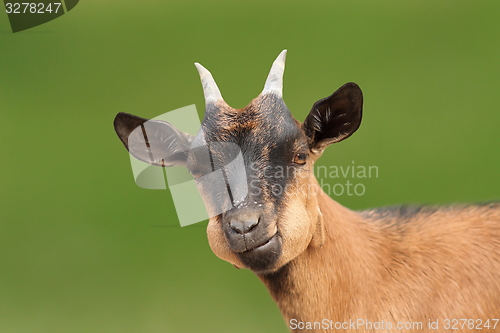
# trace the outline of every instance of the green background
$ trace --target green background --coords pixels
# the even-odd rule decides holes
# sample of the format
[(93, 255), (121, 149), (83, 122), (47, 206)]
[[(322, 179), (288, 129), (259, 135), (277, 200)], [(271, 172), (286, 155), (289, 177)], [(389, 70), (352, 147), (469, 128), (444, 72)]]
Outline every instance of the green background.
[(208, 246), (205, 233), (206, 222), (180, 229), (168, 191), (144, 190), (134, 184), (127, 153), (115, 135), (111, 122), (117, 112), (123, 111), (149, 117), (195, 103), (201, 116), (204, 102), (200, 82), (193, 63), (199, 61), (213, 73), (228, 104), (241, 108), (260, 92), (272, 62), (283, 48), (289, 49), (283, 94), (290, 110), (302, 121), (313, 103), (351, 80), (362, 87), (365, 99), (363, 124), (353, 137), (328, 149), (318, 163), (322, 165), (374, 165), (379, 167), (379, 178), (351, 180), (366, 185), (365, 196), (340, 196), (335, 199), (353, 210), (408, 202), (439, 204), (493, 200), (500, 197), (499, 167), (500, 113), (500, 1), (313, 1), (105, 1), (81, 1), (70, 13), (39, 27), (13, 34), (5, 14), (0, 14), (0, 138), (2, 154), (0, 193), (0, 333), (73, 333), (240, 332), (287, 332), (286, 326), (266, 289), (250, 271), (240, 270), (214, 256)]

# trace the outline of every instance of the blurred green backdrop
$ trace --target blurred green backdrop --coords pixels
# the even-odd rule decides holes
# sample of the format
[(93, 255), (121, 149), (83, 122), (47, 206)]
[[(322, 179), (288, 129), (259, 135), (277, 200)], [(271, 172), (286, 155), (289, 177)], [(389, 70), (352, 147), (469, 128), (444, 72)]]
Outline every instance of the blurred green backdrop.
[[(242, 332), (287, 332), (286, 326), (263, 284), (249, 271), (236, 269), (214, 256), (206, 243), (205, 223), (179, 228), (169, 192), (139, 189), (134, 183), (127, 154), (113, 131), (112, 120), (120, 110), (150, 118), (194, 102), (202, 114), (204, 100), (194, 62), (199, 61), (212, 71), (228, 104), (241, 108), (260, 92), (272, 62), (282, 49), (289, 49), (283, 94), (288, 106), (299, 120), (303, 120), (313, 103), (349, 81), (357, 82), (365, 92), (364, 121), (353, 138), (329, 148), (318, 164), (379, 166), (379, 178), (351, 180), (366, 187), (365, 195), (335, 197), (352, 210), (401, 203), (447, 203), (492, 200), (500, 197), (499, 167), (500, 113), (500, 1), (257, 1), (108, 1), (86, 0), (65, 16), (38, 27), (13, 35), (5, 15), (0, 15), (0, 96), (2, 161), (1, 165), (0, 278), (0, 333), (73, 333)], [(339, 180), (327, 179), (332, 185)]]

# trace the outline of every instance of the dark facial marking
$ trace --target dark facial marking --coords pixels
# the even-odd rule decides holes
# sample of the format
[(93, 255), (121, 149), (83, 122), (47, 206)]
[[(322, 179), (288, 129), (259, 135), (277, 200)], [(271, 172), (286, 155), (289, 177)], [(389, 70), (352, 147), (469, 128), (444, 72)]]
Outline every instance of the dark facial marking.
[[(202, 124), (202, 130), (207, 143), (211, 148), (216, 143), (226, 143), (233, 144), (240, 149), (244, 162), (249, 193), (246, 199), (240, 203), (233, 202), (233, 209), (223, 213), (217, 218), (222, 227), (229, 246), (239, 257), (246, 266), (257, 272), (269, 271), (280, 258), (282, 246), (282, 241), (277, 224), (281, 209), (285, 209), (286, 192), (289, 184), (293, 183), (298, 169), (303, 167), (303, 162), (307, 157), (307, 139), (299, 124), (292, 116), (281, 98), (273, 95), (264, 95), (259, 97), (243, 109), (235, 110), (223, 105), (209, 107)], [(235, 154), (224, 149), (211, 149), (212, 165), (223, 166), (234, 160)], [(235, 224), (244, 227), (245, 223), (238, 220), (246, 211), (259, 212), (258, 223), (247, 231), (242, 233), (243, 227), (234, 228)], [(195, 164), (197, 158), (193, 156), (189, 165)]]
[[(265, 95), (256, 99), (244, 109), (236, 110), (223, 106), (207, 111), (202, 126), (207, 142), (227, 142), (232, 143), (240, 147), (244, 160), (249, 190), (258, 187), (260, 191), (254, 191), (253, 196), (249, 201), (269, 201), (278, 206), (284, 197), (286, 186), (294, 176), (294, 167), (300, 167), (302, 163), (297, 163), (296, 155), (300, 154), (302, 159), (306, 158), (307, 140), (297, 121), (291, 115), (281, 98), (271, 95)], [(214, 151), (212, 156), (216, 160), (216, 164), (223, 165), (227, 164), (234, 156), (227, 156), (227, 152), (219, 151)]]

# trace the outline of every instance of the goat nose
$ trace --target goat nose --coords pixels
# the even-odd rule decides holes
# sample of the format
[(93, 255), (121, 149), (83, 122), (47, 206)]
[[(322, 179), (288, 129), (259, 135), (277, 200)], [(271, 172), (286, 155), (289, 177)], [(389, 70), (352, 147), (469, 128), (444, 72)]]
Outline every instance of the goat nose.
[(252, 215), (244, 214), (241, 216), (236, 216), (231, 219), (229, 224), (231, 228), (240, 234), (248, 233), (251, 230), (259, 223), (260, 217), (257, 215)]

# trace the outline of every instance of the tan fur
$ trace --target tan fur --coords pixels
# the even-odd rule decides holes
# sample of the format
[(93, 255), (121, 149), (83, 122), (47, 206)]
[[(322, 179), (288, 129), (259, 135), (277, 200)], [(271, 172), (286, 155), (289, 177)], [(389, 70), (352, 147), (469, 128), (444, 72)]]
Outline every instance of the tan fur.
[[(224, 102), (212, 78), (202, 66), (198, 66), (207, 98), (207, 108), (200, 133), (196, 138), (180, 132), (167, 123), (154, 125), (164, 129), (164, 134), (153, 131), (149, 137), (165, 148), (161, 162), (153, 160), (150, 145), (129, 144), (129, 135), (136, 128), (143, 125), (146, 119), (119, 112), (114, 121), (115, 131), (132, 155), (149, 163), (165, 166), (174, 165), (187, 167), (193, 175), (204, 175), (195, 153), (184, 156), (190, 140), (203, 139), (212, 146), (212, 142), (226, 142), (239, 145), (247, 157), (248, 168), (252, 167), (251, 175), (258, 184), (259, 194), (247, 194), (246, 202), (218, 202), (210, 185), (200, 184), (199, 189), (209, 211), (216, 213), (228, 203), (231, 210), (210, 219), (207, 230), (209, 244), (215, 254), (239, 268), (253, 269), (266, 286), (279, 307), (288, 326), (292, 328), (292, 319), (299, 323), (348, 323), (362, 320), (374, 323), (403, 323), (420, 322), (423, 326), (413, 329), (358, 328), (296, 328), (296, 332), (471, 332), (480, 320), (497, 326), (495, 330), (480, 324), (481, 332), (500, 331), (500, 323), (492, 321), (500, 318), (500, 204), (461, 207), (427, 208), (413, 211), (375, 210), (356, 213), (335, 202), (322, 191), (312, 171), (314, 163), (327, 145), (345, 139), (358, 129), (362, 115), (362, 91), (355, 83), (346, 83), (330, 96), (317, 101), (302, 124), (293, 118), (283, 101), (280, 86), (284, 63), (285, 50), (279, 56), (265, 86), (271, 90), (260, 95), (243, 109), (233, 109)], [(267, 167), (277, 166), (295, 167), (286, 178), (266, 175)], [(224, 150), (219, 151), (213, 144), (211, 167), (224, 159)], [(446, 320), (457, 320), (456, 330), (445, 328)], [(280, 194), (273, 193), (276, 184), (284, 188)], [(244, 182), (250, 180), (238, 173)], [(437, 329), (428, 326), (437, 322)], [(468, 320), (465, 327), (460, 320)]]
[[(440, 320), (440, 329), (436, 332), (445, 332), (444, 319), (498, 319), (500, 315), (500, 212), (486, 207), (472, 207), (438, 211), (427, 218), (407, 222), (403, 233), (393, 224), (381, 220), (369, 221), (360, 214), (346, 209), (324, 194), (319, 193), (319, 205), (325, 220), (326, 240), (322, 248), (310, 247), (290, 263), (287, 278), (291, 281), (282, 281), (289, 289), (280, 293), (273, 293), (268, 276), (260, 276), (261, 280), (268, 286), (287, 323), (293, 318), (306, 322), (320, 321), (325, 318), (340, 322), (359, 319), (366, 319), (372, 321), (413, 322), (418, 321), (424, 323), (424, 332), (429, 321)], [(423, 332), (420, 328), (404, 332)], [(476, 330), (460, 329), (459, 332), (471, 332)], [(351, 330), (356, 333), (372, 330)], [(330, 330), (317, 330), (313, 332), (330, 332)], [(483, 332), (494, 331), (483, 328)]]
[[(306, 175), (298, 176), (298, 182), (288, 189), (286, 203), (286, 213), (279, 217), (277, 225), (283, 234), (283, 253), (275, 269), (282, 268), (275, 273), (259, 275), (279, 307), (288, 326), (291, 318), (303, 322), (318, 322), (324, 319), (340, 322), (363, 319), (373, 322), (423, 322), (423, 329), (402, 330), (406, 332), (473, 332), (468, 329), (444, 330), (444, 319), (479, 319), (483, 321), (500, 318), (500, 211), (498, 207), (478, 206), (447, 208), (428, 214), (418, 214), (399, 224), (395, 217), (351, 211), (331, 199), (320, 189), (312, 173), (312, 160)], [(218, 221), (211, 218), (208, 228), (208, 237), (213, 251), (221, 258), (239, 267), (244, 267), (235, 254), (229, 250)], [(401, 332), (393, 327), (393, 330), (333, 330), (344, 332)], [(439, 320), (439, 329), (430, 331), (427, 327), (429, 321)], [(332, 330), (313, 330), (294, 330), (298, 332), (331, 332)], [(305, 185), (314, 190), (303, 191)], [(481, 332), (494, 332), (484, 328)], [(500, 331), (500, 322), (495, 330)]]
[[(291, 327), (291, 319), (304, 323), (322, 323), (325, 319), (335, 323), (362, 320), (375, 322), (408, 323), (419, 322), (423, 325), (414, 329), (379, 329), (362, 327), (355, 329), (296, 329), (297, 332), (472, 332), (468, 321), (463, 329), (458, 321), (458, 330), (445, 329), (446, 320), (472, 319), (475, 327), (480, 319), (484, 324), (489, 318), (491, 327), (495, 324), (491, 319), (500, 319), (500, 204), (436, 209), (404, 215), (381, 211), (355, 212), (342, 206), (327, 196), (321, 189), (312, 171), (314, 163), (324, 150), (325, 145), (311, 150), (305, 166), (296, 169), (296, 173), (287, 185), (279, 215), (273, 215), (276, 210), (265, 201), (270, 198), (270, 189), (263, 187), (264, 216), (272, 216), (264, 232), (270, 239), (277, 231), (282, 240), (281, 255), (268, 272), (259, 272), (258, 276), (268, 288), (279, 307), (287, 325)], [(222, 138), (246, 129), (259, 133), (260, 109), (273, 108), (265, 104), (267, 99), (259, 97), (242, 110), (224, 109), (217, 123), (218, 131)], [(216, 255), (239, 268), (248, 268), (229, 247), (222, 226), (221, 215), (210, 219), (207, 231), (210, 246)], [(430, 329), (428, 325), (438, 321), (438, 329)], [(268, 156), (268, 146), (264, 145), (261, 154)], [(264, 140), (264, 135), (256, 135), (254, 140)], [(481, 326), (483, 333), (495, 330)], [(500, 331), (500, 322), (495, 331)], [(303, 127), (295, 120), (298, 128)], [(284, 120), (276, 119), (277, 124)]]

